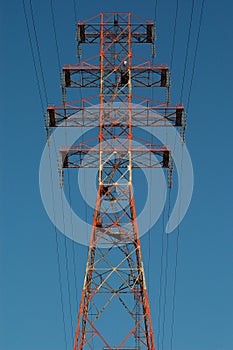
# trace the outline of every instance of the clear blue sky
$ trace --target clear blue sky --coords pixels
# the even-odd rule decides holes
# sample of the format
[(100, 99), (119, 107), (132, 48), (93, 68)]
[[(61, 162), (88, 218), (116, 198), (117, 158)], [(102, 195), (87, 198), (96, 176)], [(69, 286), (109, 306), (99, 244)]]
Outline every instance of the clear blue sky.
[[(186, 140), (194, 165), (195, 186), (191, 205), (179, 231), (181, 236), (177, 283), (174, 343), (173, 350), (233, 350), (233, 308), (232, 303), (233, 287), (232, 270), (233, 256), (232, 252), (233, 240), (232, 218), (233, 206), (232, 176), (233, 172), (232, 152), (233, 146), (232, 141), (233, 119), (230, 105), (233, 95), (233, 80), (232, 67), (233, 57), (232, 34), (233, 5), (231, 0), (206, 0), (198, 52), (197, 63), (190, 103)], [(54, 229), (43, 207), (39, 193), (38, 174), (39, 163), (45, 140), (42, 115), (23, 11), (22, 1), (1, 1), (0, 7), (1, 75), (0, 95), (1, 101), (1, 170), (0, 187), (1, 191), (0, 282), (0, 350), (65, 350), (58, 279)], [(49, 2), (36, 0), (33, 4), (49, 101), (58, 105), (60, 99), (59, 77)], [(148, 233), (142, 240), (145, 268), (149, 290), (154, 328), (157, 340), (159, 279), (161, 246), (161, 221), (151, 230), (150, 249)], [(62, 64), (75, 63), (75, 31), (73, 1), (54, 0), (54, 11), (57, 28), (57, 36)], [(154, 19), (154, 1), (124, 0), (77, 1), (78, 19), (87, 19), (102, 11), (129, 11), (148, 19)], [(180, 0), (172, 79), (172, 103), (179, 101), (191, 4), (191, 0)], [(169, 63), (170, 59), (176, 0), (158, 0), (157, 17), (157, 63)], [(168, 286), (164, 346), (164, 350), (170, 350), (171, 291), (174, 275), (174, 249), (175, 233), (171, 240), (171, 249), (169, 257)], [(198, 24), (201, 0), (196, 0), (183, 103), (186, 104)], [(59, 234), (59, 244), (62, 261), (65, 319), (70, 350), (72, 345), (64, 261), (64, 237)], [(86, 258), (86, 248), (76, 245), (78, 297), (81, 291)], [(74, 320), (77, 313), (73, 279), (71, 279), (72, 292), (71, 299)], [(71, 278), (73, 268), (69, 260)], [(72, 246), (67, 242), (70, 255)], [(24, 0), (28, 9), (29, 0)]]

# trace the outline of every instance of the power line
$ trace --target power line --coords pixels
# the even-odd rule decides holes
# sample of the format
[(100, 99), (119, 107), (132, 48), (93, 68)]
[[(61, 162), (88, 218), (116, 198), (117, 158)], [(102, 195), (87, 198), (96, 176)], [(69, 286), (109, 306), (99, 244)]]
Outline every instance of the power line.
[[(33, 26), (36, 41), (36, 45), (38, 56), (43, 85), (47, 104), (48, 104), (48, 99), (43, 69), (37, 32), (32, 4), (32, 1), (30, 0), (30, 8)], [(26, 12), (25, 2), (23, 1), (24, 12), (28, 31), (29, 38), (32, 54), (35, 71), (37, 80), (39, 93), (41, 101), (42, 110), (44, 111), (44, 107), (43, 102), (41, 88), (40, 88), (38, 72), (37, 70), (35, 57), (33, 49), (32, 41), (30, 33), (30, 29)], [(71, 329), (73, 329), (72, 313), (71, 312), (70, 288), (68, 268), (68, 258), (67, 247), (66, 236), (65, 238), (65, 250), (66, 270), (66, 274), (68, 287), (69, 303), (70, 307)], [(59, 54), (57, 37), (55, 23), (55, 19), (53, 5), (52, 0), (51, 0), (50, 4), (51, 6), (51, 10), (53, 27), (57, 54), (59, 71), (61, 66), (60, 62), (60, 58)], [(62, 286), (61, 271), (59, 251), (57, 231), (56, 233), (56, 239), (57, 251), (59, 275), (60, 291), (62, 295)], [(65, 323), (64, 312), (63, 297), (61, 297), (62, 301), (62, 306), (63, 320)], [(75, 284), (77, 290), (76, 273), (75, 275)], [(64, 214), (64, 209), (63, 212), (63, 222), (65, 227)], [(67, 347), (67, 338), (65, 333), (65, 341)], [(63, 204), (63, 198), (62, 200), (62, 206)], [(73, 251), (74, 253), (74, 248)], [(74, 272), (75, 274), (75, 269)], [(65, 325), (64, 328), (65, 330)]]
[(161, 316), (162, 292), (163, 273), (163, 268), (164, 250), (164, 241), (165, 223), (165, 216), (163, 213), (163, 221), (162, 226), (163, 224), (162, 237), (161, 247), (160, 262), (160, 281), (159, 286), (160, 284), (159, 291), (159, 297), (158, 314), (158, 350), (159, 348), (160, 337), (161, 327)]
[[(54, 225), (56, 248), (57, 259), (58, 269), (58, 275), (60, 294), (61, 305), (62, 315), (63, 328), (64, 334), (65, 348), (68, 349), (67, 344), (67, 337), (65, 323), (64, 303), (63, 299), (64, 299), (62, 287), (61, 264), (60, 254), (59, 252), (58, 233), (56, 225), (55, 204), (53, 185), (53, 180), (51, 160), (50, 145), (48, 145), (49, 149), (50, 176), (52, 184), (51, 188), (52, 198), (53, 207)], [(24, 0), (22, 0), (24, 15), (26, 23), (31, 52), (36, 78), (39, 95), (41, 104), (42, 111), (44, 114), (44, 106), (42, 96), (42, 92), (39, 81), (39, 77), (36, 62), (30, 31), (30, 28), (28, 19)], [(30, 0), (30, 8), (35, 37), (36, 39), (36, 44), (39, 61), (45, 95), (46, 99), (46, 103), (48, 100), (47, 93), (44, 76), (42, 63), (39, 44), (37, 34), (32, 4)]]
[[(158, 314), (159, 312), (158, 321), (158, 346), (159, 348), (160, 334), (162, 332), (162, 341), (161, 339), (162, 349), (164, 345), (165, 331), (166, 314), (167, 292), (168, 273), (168, 269), (169, 259), (168, 261), (169, 253), (169, 238), (167, 234), (166, 236), (165, 229), (165, 209), (164, 207), (163, 216), (163, 222), (162, 245), (161, 250), (160, 279), (159, 302), (159, 307)], [(171, 50), (170, 71), (172, 70), (173, 61), (174, 55), (175, 44), (177, 24), (179, 4), (179, 0), (176, 1), (175, 17), (174, 21), (173, 34)], [(171, 188), (169, 188), (168, 201), (168, 215), (169, 217), (171, 202)], [(162, 329), (161, 331), (161, 326), (162, 296), (164, 293), (163, 314)], [(163, 258), (165, 254), (165, 265), (163, 270)], [(164, 275), (164, 288), (162, 288), (163, 280), (163, 273)], [(164, 248), (164, 239), (166, 244)], [(162, 292), (163, 289), (163, 294)]]
[[(165, 317), (166, 309), (167, 284), (168, 276), (168, 253), (169, 249), (168, 244), (169, 244), (168, 240), (168, 236), (165, 236), (165, 207), (163, 213), (163, 223), (162, 240), (161, 244), (160, 265), (160, 280), (158, 308), (158, 349), (160, 345), (160, 336), (162, 332), (162, 349), (163, 349), (165, 330), (165, 323), (166, 315)], [(178, 9), (178, 0), (177, 0), (174, 29), (171, 53), (171, 64), (172, 64), (174, 52), (175, 40), (176, 28)], [(164, 294), (163, 319), (163, 321), (161, 320), (162, 308), (162, 302), (163, 292)], [(157, 9), (158, 1), (156, 0), (155, 3), (155, 21), (157, 16)], [(154, 97), (154, 90), (152, 87), (152, 100)], [(165, 272), (164, 281), (164, 289), (163, 286), (163, 276)], [(170, 195), (169, 197), (169, 208), (170, 206)], [(165, 256), (165, 267), (164, 264), (164, 254)], [(149, 233), (149, 239), (150, 237), (150, 231)], [(167, 244), (164, 246), (165, 242)], [(160, 325), (162, 321), (162, 326)], [(154, 63), (154, 56), (153, 61)]]
[(37, 32), (36, 28), (34, 15), (32, 3), (32, 0), (30, 0), (30, 9), (32, 20), (33, 26), (35, 37), (37, 50), (39, 62), (41, 75), (42, 77), (43, 87), (45, 95), (46, 102), (48, 105), (48, 98), (46, 86), (45, 81), (43, 68), (42, 63), (41, 57), (39, 44), (38, 39)]
[(195, 0), (192, 0), (192, 2), (190, 18), (189, 28), (187, 41), (186, 48), (185, 58), (184, 69), (182, 83), (181, 87), (180, 102), (182, 101), (183, 95), (184, 83), (186, 74), (187, 64), (189, 48), (191, 33), (192, 24), (193, 16), (194, 6)]
[[(52, 21), (52, 25), (54, 34), (55, 43), (57, 56), (57, 60), (59, 73), (60, 73), (62, 67), (61, 63), (59, 46), (58, 41), (56, 25), (53, 1), (51, 0), (50, 3)], [(76, 299), (78, 296), (77, 279), (76, 258), (75, 260), (76, 255), (75, 250), (74, 233), (73, 216), (71, 208), (70, 209), (70, 215), (72, 235), (73, 236), (72, 243), (72, 257), (74, 277), (74, 281), (76, 294)], [(69, 276), (68, 269), (68, 265), (67, 242), (67, 237), (65, 237), (65, 250), (66, 268), (67, 282), (69, 299), (70, 311), (71, 324), (73, 325), (71, 309), (70, 288)], [(70, 207), (72, 207), (72, 202), (70, 184), (70, 180), (69, 171), (68, 174), (68, 200), (69, 198)], [(77, 22), (77, 1), (73, 0), (74, 15), (75, 19), (75, 25)], [(85, 207), (85, 213), (86, 223), (87, 221), (87, 204)], [(82, 92), (80, 87), (79, 91), (80, 95), (80, 99), (82, 99)], [(85, 176), (84, 178), (84, 188), (86, 194), (86, 189)], [(67, 130), (65, 130), (65, 138), (67, 144)], [(80, 61), (80, 56), (79, 58), (79, 63)], [(83, 132), (82, 134), (82, 139), (83, 137)], [(63, 198), (62, 196), (62, 200), (63, 202)]]
[[(178, 224), (177, 230), (176, 247), (175, 268), (174, 277), (173, 292), (172, 303), (172, 307), (171, 336), (170, 345), (172, 350), (173, 345), (174, 331), (174, 323), (175, 317), (174, 319), (175, 311), (176, 292), (177, 276), (178, 263), (179, 249), (180, 227), (180, 224)], [(194, 0), (192, 0), (192, 1), (189, 24), (188, 36), (187, 41), (185, 53), (185, 58), (183, 75), (181, 89), (180, 98), (180, 102), (182, 101), (183, 95), (184, 84), (186, 75), (187, 63), (188, 59), (189, 49), (191, 33), (193, 19), (194, 5)], [(173, 36), (173, 41), (171, 55), (171, 64), (173, 64), (174, 51), (175, 45), (175, 32)], [(178, 9), (178, 0), (177, 0), (176, 12), (175, 19), (174, 28), (175, 30), (177, 25)], [(183, 152), (183, 144), (182, 147), (181, 170), (181, 176), (182, 178), (182, 174)], [(169, 221), (170, 215), (170, 199), (169, 197), (169, 202), (168, 219)], [(175, 138), (174, 150), (175, 150), (177, 138), (177, 132)], [(181, 201), (180, 199), (179, 208), (179, 218), (180, 216), (180, 209)], [(170, 194), (169, 192), (169, 196), (170, 198)], [(165, 319), (165, 314), (164, 317)]]
[(25, 2), (26, 1), (22, 0), (23, 7), (25, 20), (26, 22), (27, 31), (29, 40), (30, 47), (33, 63), (35, 73), (36, 77), (37, 86), (40, 100), (42, 111), (43, 114), (44, 112), (44, 106), (43, 102), (42, 93), (39, 80), (39, 77), (36, 65), (36, 61), (33, 47), (32, 40), (30, 32), (30, 28), (27, 14), (26, 9)]
[[(68, 290), (68, 296), (69, 306), (71, 325), (71, 334), (73, 340), (73, 334), (74, 330), (72, 314), (71, 300), (71, 296), (69, 278), (69, 273), (68, 258), (67, 241), (66, 237), (64, 237), (65, 255), (66, 273), (67, 284)], [(64, 235), (66, 231), (65, 219), (64, 212), (64, 202), (62, 194), (62, 189), (60, 189), (61, 198), (62, 208), (62, 215), (63, 225)]]
[[(176, 247), (175, 259), (174, 278), (173, 292), (172, 303), (172, 313), (171, 328), (171, 332), (170, 349), (172, 350), (173, 348), (174, 333), (175, 313), (176, 292), (177, 282), (177, 278), (178, 262), (179, 254), (180, 234), (180, 223), (179, 223), (177, 228)], [(184, 145), (182, 143), (181, 167), (181, 173), (180, 171), (181, 176), (180, 181), (182, 183), (183, 163), (183, 149)], [(180, 195), (179, 210), (179, 221), (180, 221), (181, 201), (181, 197)]]
[[(167, 295), (168, 274), (169, 258), (169, 236), (166, 232), (165, 234), (165, 228), (164, 226), (163, 234), (166, 238), (165, 255), (165, 259), (164, 286), (164, 295), (163, 314), (162, 333), (162, 345), (161, 349), (163, 350), (164, 346), (165, 333), (166, 315)], [(171, 188), (169, 188), (168, 193), (168, 222), (170, 217), (171, 201)]]
[(61, 63), (59, 51), (58, 44), (56, 29), (55, 19), (54, 12), (53, 2), (54, 1), (50, 0), (50, 5), (52, 21), (52, 25), (54, 34), (56, 50), (57, 56), (57, 60), (59, 73), (60, 73), (61, 67)]
[[(159, 348), (160, 334), (162, 331), (162, 350), (163, 348), (165, 329), (165, 322), (166, 316), (165, 318), (166, 308), (167, 289), (168, 271), (168, 253), (169, 249), (168, 242), (168, 235), (166, 235), (165, 228), (165, 220), (166, 204), (163, 211), (162, 232), (161, 254), (160, 259), (160, 279), (159, 298), (158, 319), (158, 350)], [(161, 320), (162, 310), (162, 303), (163, 291), (164, 293), (163, 318), (163, 322)], [(169, 212), (170, 208), (170, 194), (171, 188), (169, 188), (168, 210)], [(164, 289), (163, 286), (163, 274), (164, 276)], [(167, 134), (166, 137), (166, 143), (164, 144), (167, 144)], [(165, 260), (165, 267), (164, 264), (164, 258)], [(162, 322), (162, 325), (161, 327), (161, 321)]]
[(154, 19), (158, 18), (157, 17), (157, 12), (158, 0), (155, 0), (154, 13)]
[[(77, 278), (76, 261), (75, 257), (76, 257), (75, 249), (74, 236), (74, 232), (73, 217), (72, 210), (70, 210), (70, 215), (71, 227), (73, 239), (72, 248), (72, 258), (73, 262), (74, 276), (74, 282), (75, 286), (76, 298), (78, 297)], [(72, 208), (71, 193), (70, 187), (70, 183), (69, 170), (68, 172), (68, 197), (70, 205)]]
[(53, 206), (54, 226), (55, 236), (56, 244), (57, 262), (58, 266), (59, 284), (60, 294), (62, 313), (63, 327), (65, 339), (65, 344), (66, 350), (68, 349), (67, 342), (67, 336), (65, 322), (64, 303), (63, 298), (64, 300), (62, 285), (61, 265), (60, 253), (59, 252), (58, 233), (56, 225), (55, 203), (53, 184), (55, 182), (53, 181), (52, 164), (51, 159), (50, 144), (48, 144), (49, 150), (49, 154), (50, 174), (50, 178), (52, 182), (51, 185), (52, 200)]
[(190, 102), (190, 100), (192, 87), (195, 71), (197, 58), (197, 54), (199, 41), (201, 29), (202, 22), (203, 18), (203, 14), (204, 10), (205, 0), (202, 0), (201, 10), (200, 14), (198, 30), (197, 38), (195, 48), (194, 58), (193, 62), (192, 71), (191, 79), (188, 96), (187, 107), (187, 111), (188, 113)]
[[(69, 272), (68, 253), (67, 242), (67, 238), (65, 234), (66, 230), (65, 222), (64, 209), (64, 202), (62, 194), (62, 188), (61, 191), (61, 198), (62, 208), (63, 224), (63, 228), (65, 237), (64, 238), (65, 258), (66, 279), (67, 283), (68, 295), (69, 305), (69, 309), (71, 325), (71, 336), (73, 339), (73, 321), (72, 317), (71, 298), (70, 283)], [(50, 5), (52, 21), (52, 25), (54, 34), (55, 43), (57, 56), (57, 60), (59, 73), (60, 73), (61, 67), (61, 63), (59, 49), (58, 44), (56, 27), (53, 2), (54, 1), (50, 0)], [(56, 145), (55, 140), (53, 140), (54, 148), (55, 146), (55, 152), (57, 156), (57, 149)], [(74, 268), (74, 275), (76, 270)], [(72, 240), (72, 241), (74, 245), (74, 241)]]
[[(78, 296), (77, 279), (76, 274), (77, 276), (76, 269), (76, 262), (75, 258), (76, 254), (75, 253), (75, 247), (74, 240), (72, 245), (73, 255), (73, 259), (74, 273), (75, 281), (76, 297), (78, 301)], [(74, 17), (75, 21), (75, 29), (78, 21), (77, 14), (77, 1), (75, 0), (73, 0)], [(68, 181), (68, 191), (69, 201), (72, 208), (71, 196), (70, 183), (70, 175), (68, 170), (68, 177), (67, 175)], [(87, 205), (85, 202), (85, 221), (87, 224)], [(86, 180), (84, 175), (84, 186), (85, 200), (86, 198)], [(82, 89), (80, 86), (79, 92), (80, 96), (80, 100), (82, 100)], [(72, 232), (74, 232), (72, 216), (72, 210), (71, 212), (71, 218)], [(84, 140), (83, 136), (84, 132), (83, 130), (84, 126), (82, 126), (82, 142), (84, 142)], [(81, 62), (80, 55), (79, 57), (79, 63)], [(87, 230), (88, 232), (88, 228), (87, 226)]]
[(167, 293), (168, 275), (168, 268), (169, 260), (168, 262), (169, 245), (169, 241), (168, 234), (164, 233), (166, 238), (165, 255), (165, 269), (164, 286), (164, 297), (163, 312), (163, 316), (162, 333), (162, 340), (161, 345), (162, 343), (161, 349), (163, 350), (164, 348), (165, 329), (166, 317), (166, 313), (167, 297)]
[[(152, 232), (151, 223), (151, 219), (152, 215), (151, 210), (152, 210), (151, 201), (151, 192), (149, 192), (149, 208), (150, 206), (149, 213), (149, 222), (148, 241), (148, 268), (147, 266), (148, 274), (148, 294), (150, 290), (150, 269), (151, 251), (151, 230)], [(154, 25), (155, 25), (157, 13), (157, 10), (158, 0), (155, 0), (154, 9)], [(152, 130), (152, 125), (150, 128), (150, 139), (151, 145), (153, 141)], [(151, 98), (153, 101), (154, 95), (154, 88), (152, 85), (151, 94)], [(152, 180), (152, 169), (150, 169), (150, 175), (149, 180), (151, 186)], [(154, 64), (155, 57), (153, 54), (152, 61)]]
[[(75, 288), (76, 294), (76, 299), (77, 297), (77, 277), (75, 253), (74, 230), (72, 212), (71, 208), (72, 204), (71, 197), (70, 183), (70, 179), (68, 175), (68, 195), (70, 207), (70, 213), (71, 227), (73, 239), (72, 240), (72, 258), (74, 277)], [(67, 238), (65, 235), (64, 239), (65, 257), (66, 275), (68, 292), (69, 306), (70, 318), (71, 324), (71, 328), (72, 332), (74, 331), (72, 314), (71, 301), (70, 279), (69, 276), (69, 266), (68, 259), (69, 261), (67, 243)], [(57, 60), (59, 72), (60, 73), (61, 68), (61, 64), (59, 47), (58, 43), (56, 26), (54, 10), (53, 1), (51, 0), (50, 3), (52, 22), (53, 29), (55, 42), (56, 46)], [(63, 216), (64, 234), (65, 232), (65, 225), (64, 210), (64, 206), (62, 193), (61, 191), (61, 195), (62, 207)], [(65, 138), (67, 144), (67, 131), (65, 128)], [(55, 152), (57, 153), (55, 144), (54, 142), (55, 148)]]
[[(166, 236), (165, 257), (165, 266), (164, 289), (164, 295), (163, 314), (162, 337), (162, 348), (163, 350), (164, 342), (165, 330), (166, 312), (167, 292), (168, 270), (168, 265), (169, 259), (168, 261), (169, 240), (168, 235)], [(188, 55), (189, 51), (189, 47), (191, 32), (193, 17), (194, 4), (194, 0), (193, 0), (191, 10), (189, 27), (185, 58), (184, 69), (182, 84), (181, 91), (180, 100), (182, 100), (184, 84), (186, 74)], [(179, 1), (177, 0), (176, 5), (174, 25), (171, 52), (171, 57), (170, 66), (172, 71), (174, 55), (175, 46), (176, 32), (178, 15), (179, 5)], [(177, 245), (176, 262), (175, 267), (176, 265), (175, 273), (174, 284), (176, 284), (177, 271), (178, 261), (178, 251), (179, 243), (177, 240)], [(170, 202), (171, 188), (169, 191), (169, 195), (168, 221), (170, 216)], [(175, 309), (175, 298), (173, 295), (172, 303), (173, 303), (172, 307), (173, 313)], [(171, 337), (173, 340), (173, 326)], [(180, 228), (178, 225), (178, 231), (180, 234)], [(172, 319), (174, 320), (174, 314), (172, 314)], [(179, 241), (179, 233), (177, 239)], [(174, 285), (174, 290), (176, 287)], [(176, 138), (175, 141), (176, 144)], [(161, 297), (160, 300), (161, 303)], [(175, 149), (175, 144), (174, 147)]]
[[(174, 349), (173, 348), (174, 335), (175, 313), (176, 290), (177, 283), (177, 279), (178, 261), (179, 256), (180, 236), (180, 223), (177, 228), (176, 249), (175, 258), (174, 279), (173, 293), (172, 302), (172, 314), (171, 327), (171, 331), (170, 350)], [(195, 68), (196, 64), (197, 54), (198, 47), (202, 23), (204, 10), (205, 0), (202, 0), (200, 15), (199, 20), (198, 32), (196, 41), (194, 57), (192, 72), (189, 91), (188, 98), (187, 106), (187, 110), (188, 112), (190, 101), (192, 85), (195, 73)], [(183, 146), (182, 144), (182, 148), (181, 169), (181, 175), (182, 177), (183, 161)], [(180, 211), (181, 201), (180, 199), (179, 208), (179, 221), (180, 219)]]
[(76, 0), (73, 0), (73, 7), (74, 11), (75, 25), (76, 27), (77, 21), (77, 5)]
[(171, 52), (170, 69), (170, 73), (172, 70), (174, 56), (175, 42), (176, 37), (177, 23), (178, 14), (179, 4), (179, 0), (177, 0), (176, 3), (175, 19), (174, 21), (173, 34), (172, 45)]
[[(200, 20), (196, 46), (193, 65), (192, 75), (189, 92), (188, 99), (188, 107), (189, 105), (192, 85), (195, 72), (198, 44), (200, 33), (201, 23), (202, 19), (202, 15), (204, 4), (204, 0), (202, 2), (202, 7)], [(35, 56), (34, 55), (32, 42), (29, 29), (28, 21), (25, 16), (27, 25), (30, 43), (33, 59), (37, 80), (38, 89), (41, 101), (42, 109), (44, 110), (41, 90), (39, 82), (39, 78), (36, 66)], [(183, 79), (182, 83), (181, 96), (183, 95), (183, 90), (186, 71), (187, 66), (188, 52), (192, 22), (193, 10), (193, 5), (192, 7), (191, 18), (189, 30), (188, 40), (186, 50), (185, 65)], [(53, 9), (52, 0), (51, 1), (51, 6), (53, 22), (54, 32), (56, 44), (56, 48), (58, 56), (58, 66), (61, 67), (58, 46), (56, 31), (55, 26), (54, 13)], [(37, 50), (40, 53), (39, 45), (36, 30), (31, 0), (30, 4), (33, 24), (36, 41)], [(38, 54), (39, 61), (42, 78), (46, 97), (46, 101), (48, 100), (43, 71), (42, 67), (41, 58), (40, 54)], [(175, 29), (173, 35), (173, 40), (171, 54), (171, 65), (172, 65), (174, 53), (175, 41)], [(176, 279), (178, 259), (178, 253), (179, 245), (177, 242), (176, 258), (175, 277), (175, 281)], [(177, 18), (178, 10), (178, 0), (177, 1), (177, 5), (175, 19), (174, 30), (176, 27)], [(165, 319), (165, 314), (166, 304), (164, 304), (164, 321)], [(155, 13), (156, 15), (157, 0), (156, 0), (155, 9)], [(178, 225), (178, 237), (180, 233), (180, 228)], [(25, 13), (26, 15), (26, 11), (24, 1), (23, 1)], [(165, 286), (166, 284), (166, 278), (167, 278), (165, 273)], [(164, 322), (163, 324), (163, 335), (164, 333)], [(69, 197), (70, 195), (70, 187), (69, 189)], [(66, 256), (67, 254), (67, 247), (66, 249)], [(166, 294), (166, 287), (164, 291)], [(167, 242), (167, 248), (168, 246), (168, 240)], [(166, 250), (166, 256), (168, 254)], [(166, 264), (166, 269), (168, 268)], [(77, 13), (74, 15), (77, 16)], [(75, 0), (74, 5), (75, 7)], [(81, 94), (81, 88), (80, 91)], [(66, 240), (65, 243), (66, 246)], [(174, 307), (175, 310), (175, 304)]]

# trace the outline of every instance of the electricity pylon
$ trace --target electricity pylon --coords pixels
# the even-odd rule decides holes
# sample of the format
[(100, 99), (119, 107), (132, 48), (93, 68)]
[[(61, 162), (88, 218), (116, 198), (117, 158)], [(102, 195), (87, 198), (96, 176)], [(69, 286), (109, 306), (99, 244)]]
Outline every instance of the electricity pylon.
[[(51, 128), (59, 126), (72, 127), (90, 126), (98, 128), (96, 147), (93, 146), (93, 138), (60, 150), (62, 161), (62, 176), (64, 168), (98, 168), (98, 189), (84, 282), (78, 316), (77, 327), (74, 342), (74, 350), (89, 349), (116, 349), (135, 350), (144, 349), (155, 350), (155, 344), (139, 236), (132, 184), (132, 168), (148, 167), (153, 168), (169, 168), (171, 158), (169, 146), (160, 146), (146, 140), (137, 140), (133, 132), (135, 127), (156, 126), (183, 126), (184, 110), (182, 105), (171, 106), (168, 100), (169, 90), (169, 73), (168, 66), (159, 65), (143, 59), (133, 53), (133, 45), (150, 44), (154, 55), (155, 28), (154, 23), (143, 20), (129, 13), (102, 13), (86, 21), (79, 22), (77, 28), (78, 55), (81, 51), (81, 44), (98, 44), (99, 50), (97, 56), (81, 61), (77, 64), (64, 66), (62, 74), (63, 103), (59, 106), (49, 106), (47, 127)], [(133, 88), (146, 88), (163, 87), (168, 92), (166, 101), (162, 103), (134, 95)], [(78, 101), (67, 103), (65, 97), (67, 88), (88, 88), (92, 91), (99, 90), (97, 95), (85, 97)]]

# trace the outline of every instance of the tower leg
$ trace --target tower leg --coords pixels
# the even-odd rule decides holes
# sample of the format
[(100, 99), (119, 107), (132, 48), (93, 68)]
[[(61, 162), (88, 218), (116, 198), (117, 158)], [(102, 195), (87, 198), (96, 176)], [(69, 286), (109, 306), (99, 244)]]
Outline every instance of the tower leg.
[(154, 340), (147, 292), (139, 237), (137, 228), (135, 208), (131, 184), (120, 186), (116, 192), (116, 185), (108, 186), (99, 185), (89, 250), (84, 283), (79, 311), (77, 328), (74, 346), (74, 350), (89, 349), (144, 349), (155, 350)]

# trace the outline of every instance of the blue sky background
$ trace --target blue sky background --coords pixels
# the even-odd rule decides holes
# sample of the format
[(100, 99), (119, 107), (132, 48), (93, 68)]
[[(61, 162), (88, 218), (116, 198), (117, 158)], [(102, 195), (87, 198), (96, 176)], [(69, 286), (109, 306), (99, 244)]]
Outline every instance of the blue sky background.
[[(232, 157), (232, 113), (230, 105), (233, 95), (233, 83), (232, 65), (233, 57), (232, 34), (233, 3), (229, 0), (206, 0), (199, 45), (196, 69), (188, 114), (187, 143), (194, 165), (195, 185), (191, 206), (180, 228), (180, 245), (177, 275), (173, 350), (233, 350), (233, 312), (232, 301), (233, 289), (232, 270), (233, 256), (232, 252), (233, 240), (232, 217), (233, 200), (232, 181), (233, 166)], [(43, 207), (39, 193), (38, 174), (40, 159), (45, 143), (44, 121), (39, 98), (22, 5), (21, 1), (1, 1), (0, 9), (1, 23), (0, 39), (1, 43), (1, 151), (1, 199), (0, 274), (1, 278), (0, 301), (0, 350), (65, 350), (58, 276), (58, 271), (54, 229)], [(49, 1), (33, 1), (33, 5), (47, 89), (50, 103), (58, 104), (60, 100), (59, 76)], [(162, 235), (162, 220), (142, 240), (142, 246), (156, 340), (158, 344), (159, 279)], [(62, 64), (76, 62), (75, 24), (73, 6), (73, 1), (53, 0), (58, 42)], [(180, 0), (172, 76), (171, 102), (179, 102), (191, 5), (191, 0)], [(87, 19), (100, 12), (109, 11), (129, 11), (148, 19), (154, 19), (154, 1), (91, 0), (77, 2), (78, 19)], [(157, 63), (170, 63), (176, 0), (158, 0), (157, 17)], [(164, 327), (164, 341), (161, 345), (162, 334), (161, 319), (159, 350), (170, 350), (171, 328), (171, 310), (175, 260), (174, 253), (177, 231), (170, 238), (168, 281)], [(69, 348), (72, 349), (72, 333), (70, 322), (65, 263), (64, 236), (59, 233), (59, 246), (62, 263), (62, 279), (66, 330)], [(201, 2), (197, 0), (195, 6), (183, 102), (186, 106), (191, 74)], [(77, 268), (78, 300), (82, 289), (87, 250), (78, 244), (75, 248)], [(69, 272), (71, 288), (72, 316), (76, 323), (77, 309), (77, 299), (74, 285), (72, 263), (69, 257)], [(72, 243), (66, 241), (70, 258), (72, 251)], [(161, 307), (164, 311), (164, 292)], [(29, 1), (24, 1), (29, 11)], [(140, 204), (136, 196), (136, 206)], [(79, 205), (78, 200), (74, 199), (75, 204)]]

